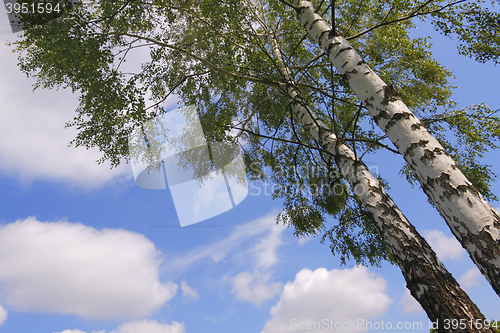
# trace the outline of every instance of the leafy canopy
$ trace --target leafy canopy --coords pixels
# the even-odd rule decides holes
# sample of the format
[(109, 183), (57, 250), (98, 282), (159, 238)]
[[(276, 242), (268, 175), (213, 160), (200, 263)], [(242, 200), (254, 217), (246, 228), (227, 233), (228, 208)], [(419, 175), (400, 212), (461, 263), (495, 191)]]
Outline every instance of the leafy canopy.
[[(362, 264), (377, 264), (382, 260), (390, 260), (390, 256), (353, 190), (343, 180), (332, 156), (323, 151), (292, 112), (284, 87), (287, 83), (273, 57), (266, 35), (272, 35), (276, 40), (304, 100), (335, 133), (340, 140), (349, 145), (359, 158), (383, 149), (398, 153), (387, 139), (376, 127), (362, 104), (298, 22), (294, 13), (280, 1), (240, 0), (156, 0), (150, 1), (101, 0), (86, 4), (79, 3), (68, 7), (63, 15), (46, 20), (32, 19), (19, 40), (14, 43), (21, 70), (37, 79), (36, 88), (68, 88), (79, 94), (80, 103), (75, 117), (66, 124), (77, 128), (78, 133), (72, 144), (76, 146), (97, 147), (104, 153), (101, 161), (109, 160), (114, 167), (129, 157), (127, 139), (132, 130), (165, 111), (163, 107), (167, 98), (175, 94), (182, 105), (196, 104), (207, 140), (237, 143), (242, 146), (250, 180), (270, 180), (274, 185), (273, 197), (283, 199), (284, 208), (277, 221), (294, 226), (297, 237), (323, 233), (322, 241), (329, 241), (332, 252), (340, 255), (343, 263), (351, 259)], [(458, 110), (451, 99), (450, 72), (431, 57), (429, 37), (410, 38), (414, 17), (430, 17), (444, 33), (456, 33), (464, 44), (462, 51), (479, 56), (478, 60), (497, 60), (496, 50), (480, 47), (481, 39), (471, 39), (459, 29), (461, 23), (479, 15), (473, 1), (468, 7), (461, 1), (443, 3), (436, 1), (391, 0), (387, 1), (337, 0), (335, 4), (335, 24), (339, 32), (348, 39), (375, 71), (388, 83), (396, 87), (407, 105), (425, 121), (429, 128), (454, 157), (468, 178), (489, 198), (494, 198), (488, 187), (494, 176), (489, 165), (482, 165), (479, 159), (490, 148), (495, 148), (499, 135), (499, 121), (485, 104)], [(124, 70), (128, 56), (142, 50), (148, 52), (149, 58), (136, 70)], [(331, 2), (314, 1), (316, 8), (328, 20), (332, 20)], [(488, 20), (477, 30), (487, 39)], [(413, 178), (412, 172), (402, 168), (410, 182)], [(483, 14), (493, 19), (496, 14), (481, 10)], [(465, 11), (462, 17), (453, 11)], [(456, 139), (447, 139), (453, 133)]]

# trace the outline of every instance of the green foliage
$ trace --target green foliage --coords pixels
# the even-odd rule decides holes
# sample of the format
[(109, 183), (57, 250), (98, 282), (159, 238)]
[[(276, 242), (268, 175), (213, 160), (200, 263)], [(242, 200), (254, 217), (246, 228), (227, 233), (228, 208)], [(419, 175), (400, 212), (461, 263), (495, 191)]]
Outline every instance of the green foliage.
[(457, 6), (451, 6), (445, 10), (434, 14), (433, 20), (436, 30), (447, 36), (453, 36), (457, 37), (459, 42), (457, 46), (460, 53), (475, 59), (477, 62), (483, 62), (491, 61), (497, 65), (500, 61), (500, 13), (493, 11), (498, 4), (492, 1), (489, 9), (484, 1), (469, 1)]
[[(321, 242), (329, 241), (332, 253), (339, 256), (341, 263), (345, 265), (347, 260), (353, 260), (356, 264), (371, 265), (379, 265), (382, 260), (392, 260), (386, 247), (376, 229), (373, 221), (365, 211), (361, 203), (351, 191), (331, 161), (326, 161), (325, 166), (319, 168), (320, 164), (314, 161), (314, 157), (308, 152), (301, 149), (293, 154), (285, 154), (273, 171), (274, 197), (284, 199), (284, 210), (278, 216), (278, 222), (293, 226), (297, 237), (305, 237), (324, 232), (321, 238)], [(337, 222), (327, 230), (325, 225), (329, 216)], [(291, 155), (294, 160), (287, 160)]]
[[(366, 109), (297, 21), (296, 15), (279, 1), (203, 0), (176, 0), (130, 1), (100, 0), (88, 5), (79, 4), (68, 9), (63, 15), (30, 26), (15, 45), (21, 70), (37, 79), (37, 88), (70, 88), (81, 96), (76, 116), (66, 124), (79, 130), (72, 143), (76, 146), (97, 147), (104, 153), (100, 161), (109, 160), (114, 167), (128, 158), (128, 136), (134, 128), (164, 112), (162, 103), (173, 94), (178, 96), (179, 104), (196, 105), (206, 138), (211, 142), (246, 143), (242, 146), (249, 179), (269, 181), (278, 189), (294, 189), (274, 191), (274, 197), (283, 200), (284, 208), (277, 221), (294, 227), (297, 237), (322, 234), (322, 241), (329, 241), (332, 252), (340, 255), (341, 263), (350, 260), (364, 264), (377, 264), (382, 260), (391, 260), (386, 248), (356, 196), (341, 178), (334, 161), (303, 128), (289, 106), (289, 98), (283, 89), (286, 81), (273, 58), (266, 34), (270, 34), (277, 40), (284, 59), (305, 102), (359, 157), (384, 149), (394, 150), (369, 116)], [(432, 57), (429, 38), (411, 38), (408, 30), (415, 26), (409, 18), (437, 9), (438, 5), (431, 2), (403, 0), (381, 1), (337, 0), (336, 5), (336, 22), (339, 31), (348, 38), (369, 64), (389, 83), (397, 87), (408, 106), (425, 119), (472, 181), (490, 198), (495, 198), (488, 189), (493, 176), (489, 167), (477, 162), (498, 137), (498, 119), (492, 117), (486, 107), (473, 107), (464, 111), (450, 111), (451, 73)], [(148, 50), (149, 58), (135, 71), (123, 69), (128, 56), (136, 50)], [(318, 11), (331, 21), (328, 2), (314, 1)], [(446, 129), (458, 135), (458, 142), (446, 141)]]

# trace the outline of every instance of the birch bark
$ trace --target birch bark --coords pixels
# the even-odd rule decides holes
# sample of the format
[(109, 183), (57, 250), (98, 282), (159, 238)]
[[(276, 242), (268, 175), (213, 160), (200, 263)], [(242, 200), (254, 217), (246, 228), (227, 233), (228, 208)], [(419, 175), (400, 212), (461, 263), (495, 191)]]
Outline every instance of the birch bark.
[[(336, 136), (314, 113), (305, 103), (294, 83), (290, 70), (285, 64), (276, 39), (268, 32), (267, 37), (271, 44), (273, 57), (287, 83), (283, 88), (283, 92), (289, 96), (293, 110), (305, 129), (309, 131), (322, 147), (334, 156), (344, 178), (356, 192), (364, 207), (369, 214), (377, 229), (401, 270), (412, 296), (419, 302), (431, 321), (439, 323), (437, 332), (453, 332), (444, 328), (444, 319), (461, 318), (474, 321), (478, 319), (483, 323), (485, 319), (481, 312), (439, 260), (433, 250), (425, 240), (410, 223), (383, 188), (379, 180), (375, 177), (364, 163), (356, 157), (353, 151), (346, 145), (338, 141)], [(468, 332), (494, 332), (487, 330), (481, 330), (474, 327), (468, 327)]]
[(327, 54), (331, 62), (345, 78), (354, 92), (368, 109), (370, 114), (378, 125), (388, 136), (414, 172), (422, 187), (461, 244), (468, 252), (471, 258), (500, 297), (500, 216), (465, 176), (437, 140), (428, 131), (421, 122), (404, 104), (396, 90), (382, 81), (343, 37), (333, 33), (329, 25), (315, 10), (311, 2), (307, 0), (292, 0), (291, 2), (308, 33)]

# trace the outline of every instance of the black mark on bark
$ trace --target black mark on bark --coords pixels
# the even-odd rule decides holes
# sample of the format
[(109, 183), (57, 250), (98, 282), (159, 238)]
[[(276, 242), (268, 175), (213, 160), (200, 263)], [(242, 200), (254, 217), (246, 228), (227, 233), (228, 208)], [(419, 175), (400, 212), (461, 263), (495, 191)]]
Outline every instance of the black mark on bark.
[(420, 147), (424, 147), (430, 142), (427, 140), (423, 140), (423, 139), (418, 142), (412, 143), (411, 143), (410, 147), (407, 148), (403, 155), (405, 156), (410, 155), (410, 156), (414, 156), (414, 149), (420, 146)]
[(392, 85), (384, 86), (384, 98), (382, 102), (380, 102), (384, 105), (388, 105), (389, 102), (391, 102), (402, 99), (401, 98), (400, 95), (395, 88)]

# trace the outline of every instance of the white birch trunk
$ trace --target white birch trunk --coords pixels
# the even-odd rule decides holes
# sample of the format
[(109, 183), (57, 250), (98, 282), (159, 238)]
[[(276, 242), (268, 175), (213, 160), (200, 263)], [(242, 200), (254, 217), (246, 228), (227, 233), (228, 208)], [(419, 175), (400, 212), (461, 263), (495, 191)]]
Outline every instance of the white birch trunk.
[[(289, 69), (285, 65), (277, 42), (272, 35), (267, 35), (272, 47), (273, 56), (279, 68), (288, 83), (283, 88), (284, 92), (289, 96), (294, 112), (305, 128), (309, 131), (322, 147), (334, 156), (344, 178), (356, 192), (365, 209), (375, 223), (376, 228), (381, 235), (386, 245), (401, 269), (409, 290), (414, 298), (419, 302), (431, 321), (439, 323), (438, 332), (452, 332), (452, 330), (445, 330), (443, 326), (444, 320), (448, 318), (463, 318), (469, 320), (479, 319), (484, 323), (485, 318), (477, 307), (463, 290), (437, 257), (434, 251), (409, 222), (383, 188), (380, 182), (371, 172), (363, 162), (359, 160), (348, 146), (338, 142), (336, 136), (306, 105), (295, 85)], [(481, 330), (470, 327), (468, 332), (480, 332)]]
[(500, 295), (500, 216), (464, 175), (450, 156), (402, 101), (396, 91), (381, 80), (342, 36), (334, 35), (330, 27), (315, 10), (310, 1), (304, 0), (291, 0), (298, 14), (300, 20), (309, 34), (327, 54), (331, 62), (346, 79), (352, 89), (367, 108), (375, 121), (391, 140), (415, 173), (424, 191), (432, 201), (454, 234), (498, 295)]

